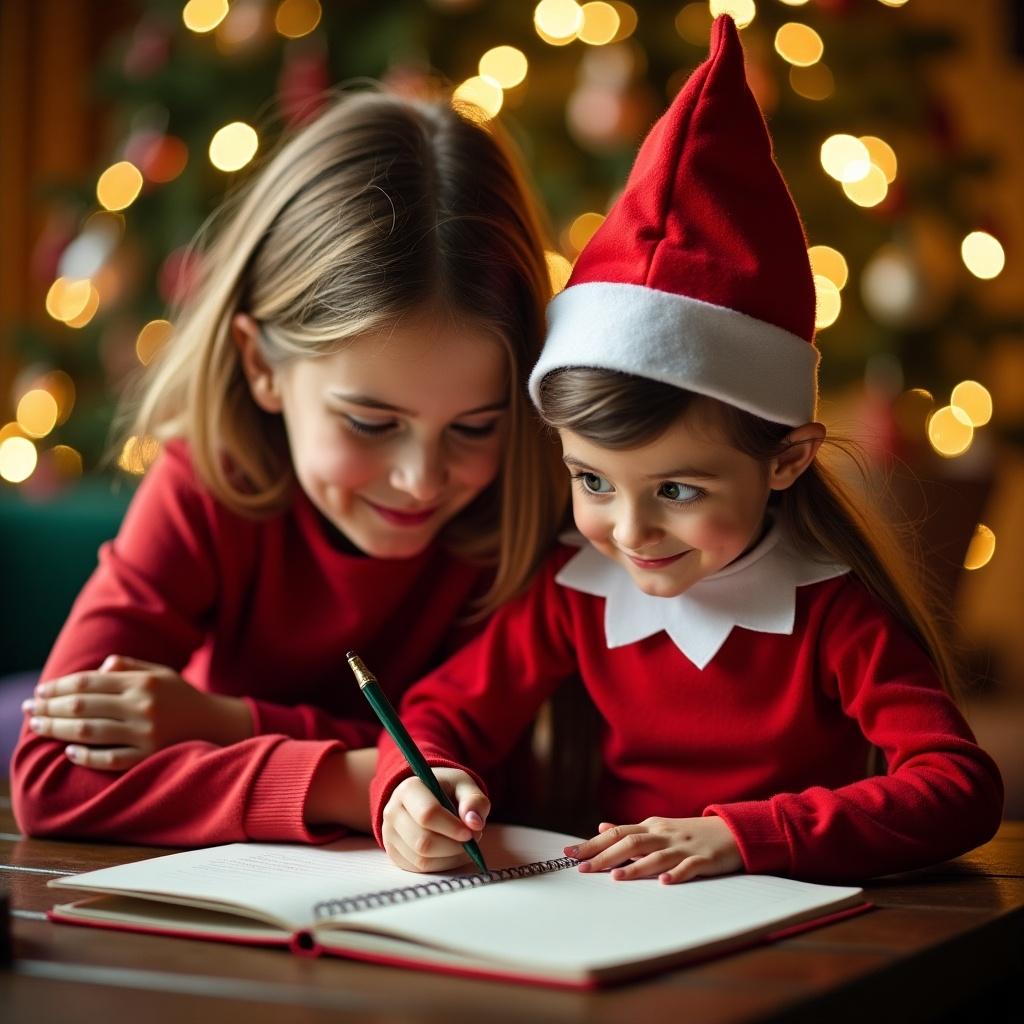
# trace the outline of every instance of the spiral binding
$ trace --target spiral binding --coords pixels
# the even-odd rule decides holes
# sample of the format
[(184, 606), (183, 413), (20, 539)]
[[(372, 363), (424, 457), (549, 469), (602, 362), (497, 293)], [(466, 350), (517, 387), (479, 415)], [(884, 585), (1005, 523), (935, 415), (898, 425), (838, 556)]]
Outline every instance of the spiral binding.
[(496, 883), (540, 875), (576, 866), (580, 861), (570, 857), (561, 857), (513, 867), (460, 876), (449, 876), (414, 885), (319, 902), (313, 908), (315, 920), (323, 920), (361, 911), (369, 910)]

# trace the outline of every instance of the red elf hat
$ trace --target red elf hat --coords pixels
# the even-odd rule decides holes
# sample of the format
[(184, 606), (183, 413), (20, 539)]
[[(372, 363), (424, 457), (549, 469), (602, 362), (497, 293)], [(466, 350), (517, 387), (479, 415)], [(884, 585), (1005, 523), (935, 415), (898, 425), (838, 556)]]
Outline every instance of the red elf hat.
[(541, 379), (552, 370), (570, 367), (594, 367), (621, 371), (708, 395), (772, 421), (796, 426), (814, 419), (819, 354), (814, 346), (815, 292), (802, 223), (773, 157), (771, 141), (763, 116), (746, 81), (742, 47), (732, 18), (720, 15), (713, 24), (710, 53), (644, 141), (621, 196), (580, 255), (566, 288), (548, 304), (548, 332), (543, 352), (530, 377), (530, 395), (537, 403)]

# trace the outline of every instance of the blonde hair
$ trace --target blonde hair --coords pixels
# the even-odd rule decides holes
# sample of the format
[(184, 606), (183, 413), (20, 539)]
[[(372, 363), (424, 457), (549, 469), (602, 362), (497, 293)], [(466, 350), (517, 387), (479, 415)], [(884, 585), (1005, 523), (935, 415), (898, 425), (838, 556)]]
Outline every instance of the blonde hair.
[(550, 285), (541, 238), (540, 217), (510, 143), (497, 124), (483, 125), (445, 101), (410, 100), (375, 91), (345, 93), (290, 139), (221, 213), (223, 224), (211, 245), (197, 239), (201, 282), (176, 318), (173, 338), (152, 366), (129, 410), (131, 434), (163, 440), (179, 436), (188, 442), (199, 479), (220, 502), (239, 513), (255, 516), (277, 512), (290, 502), (294, 478), (282, 420), (261, 410), (252, 399), (231, 334), (231, 317), (243, 310), (261, 324), (263, 354), (270, 363), (331, 353), (362, 333), (384, 329), (406, 314), (429, 305), (460, 322), (473, 322), (501, 340), (509, 361), (509, 406), (506, 448), (498, 480), (444, 529), (443, 538), (459, 555), (495, 566), (495, 580), (480, 604), (487, 611), (522, 589), (565, 515), (566, 490), (556, 453), (527, 400), (524, 381), (539, 352)]
[[(771, 512), (789, 538), (810, 557), (830, 559), (849, 566), (856, 578), (904, 624), (933, 662), (947, 692), (957, 699), (960, 688), (955, 657), (927, 597), (925, 582), (907, 561), (892, 528), (873, 510), (859, 502), (835, 474), (816, 458), (790, 487), (774, 494)], [(700, 406), (721, 424), (735, 447), (753, 458), (766, 461), (786, 449), (789, 426), (768, 421), (714, 399), (644, 378), (608, 370), (574, 368), (552, 372), (542, 380), (540, 394), (542, 417), (553, 428), (565, 428), (607, 448), (626, 449), (641, 446), (661, 436), (686, 411)], [(862, 468), (857, 447), (849, 442), (832, 442)]]

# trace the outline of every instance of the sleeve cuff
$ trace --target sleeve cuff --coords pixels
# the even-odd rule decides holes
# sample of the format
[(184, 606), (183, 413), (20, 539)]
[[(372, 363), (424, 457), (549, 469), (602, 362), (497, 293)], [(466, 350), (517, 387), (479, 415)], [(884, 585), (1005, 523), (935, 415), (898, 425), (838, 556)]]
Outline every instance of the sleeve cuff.
[(724, 821), (731, 831), (739, 849), (747, 873), (762, 874), (792, 875), (792, 863), (790, 846), (786, 836), (776, 825), (770, 801), (747, 801), (724, 804), (710, 805), (702, 811), (702, 816), (718, 816)]
[(345, 749), (343, 745), (333, 741), (299, 741), (283, 738), (269, 754), (257, 774), (249, 794), (245, 812), (244, 829), (249, 841), (285, 841), (305, 843), (323, 843), (347, 834), (347, 829), (310, 828), (304, 818), (306, 799), (313, 777), (323, 760), (335, 750)]
[(252, 719), (254, 735), (277, 734), (299, 739), (306, 735), (306, 727), (301, 708), (294, 708), (254, 699), (250, 697), (241, 697), (249, 709)]

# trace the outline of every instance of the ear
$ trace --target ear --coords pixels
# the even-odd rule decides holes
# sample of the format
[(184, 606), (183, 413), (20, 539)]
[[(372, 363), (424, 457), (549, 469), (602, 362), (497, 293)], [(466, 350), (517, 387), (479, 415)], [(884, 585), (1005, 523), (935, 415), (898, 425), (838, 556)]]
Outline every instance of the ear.
[(250, 389), (253, 399), (260, 408), (267, 412), (279, 414), (282, 410), (278, 373), (265, 359), (260, 344), (261, 330), (258, 323), (248, 314), (239, 312), (233, 315), (230, 325), (231, 339), (238, 349), (242, 367)]
[(770, 462), (769, 485), (772, 490), (784, 490), (790, 487), (801, 474), (810, 466), (826, 436), (826, 429), (822, 423), (812, 422), (795, 428), (789, 432), (784, 440), (786, 448)]

